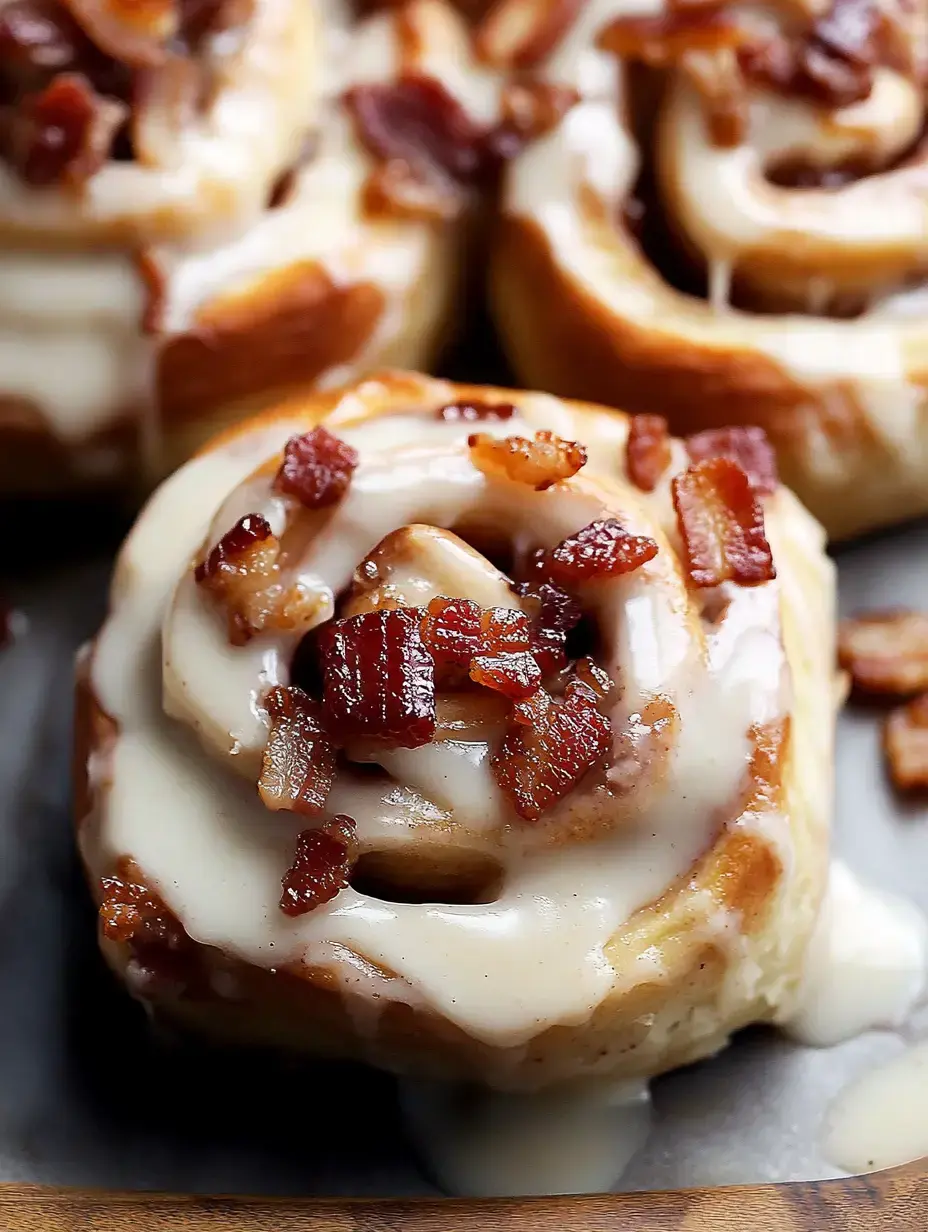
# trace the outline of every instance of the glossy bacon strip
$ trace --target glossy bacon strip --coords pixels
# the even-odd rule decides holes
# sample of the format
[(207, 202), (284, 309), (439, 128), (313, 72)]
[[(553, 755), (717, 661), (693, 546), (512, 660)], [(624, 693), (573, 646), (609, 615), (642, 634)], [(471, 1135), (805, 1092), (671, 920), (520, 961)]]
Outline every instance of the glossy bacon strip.
[(630, 479), (641, 490), (649, 492), (654, 490), (671, 463), (671, 441), (667, 420), (658, 415), (638, 414), (631, 419), (626, 447), (626, 468)]
[(903, 696), (928, 690), (928, 613), (911, 610), (898, 610), (869, 613), (841, 621), (838, 636), (838, 655), (840, 666), (850, 673), (855, 687), (866, 692)]
[(544, 572), (557, 583), (575, 585), (604, 580), (632, 572), (653, 558), (658, 552), (658, 544), (648, 537), (632, 535), (626, 531), (616, 519), (607, 519), (592, 522), (573, 535), (566, 538), (544, 557)]
[(351, 872), (357, 857), (356, 823), (350, 816), (338, 815), (322, 829), (303, 830), (298, 836), (294, 860), (282, 878), (282, 891), (279, 903), (280, 910), (289, 917), (299, 917), (334, 899), (338, 893), (348, 885)]
[(895, 787), (907, 791), (928, 789), (928, 693), (893, 711), (885, 722), (883, 738), (889, 772)]
[(336, 748), (323, 728), (321, 708), (298, 687), (277, 686), (268, 693), (263, 702), (271, 723), (258, 785), (259, 794), (266, 807), (272, 811), (283, 810), (314, 816), (322, 812), (335, 778), (336, 768)]
[(572, 790), (597, 762), (604, 762), (610, 751), (612, 742), (611, 723), (599, 710), (594, 692), (580, 681), (572, 681), (562, 702), (540, 690), (514, 708), (513, 719), (500, 747), (492, 757), (492, 766), (497, 782), (520, 817), (527, 821), (535, 821)]
[(285, 444), (283, 461), (273, 483), (277, 490), (295, 497), (306, 507), (312, 509), (327, 507), (340, 501), (348, 490), (353, 473), (360, 460), (356, 450), (320, 425), (306, 433), (292, 438)]
[(319, 642), (323, 682), (323, 708), (326, 728), (338, 742), (359, 738), (375, 739), (397, 747), (413, 748), (430, 742), (436, 726), (434, 660), (421, 635), (422, 609), (397, 608), (369, 612), (329, 623), (320, 633)]
[(693, 465), (672, 480), (672, 496), (684, 549), (689, 579), (695, 587), (714, 587), (728, 581), (750, 586), (770, 580), (776, 576), (770, 547), (765, 536), (763, 512), (747, 475), (738, 463), (726, 458), (713, 458)]
[(718, 457), (728, 458), (738, 463), (748, 476), (755, 490), (760, 494), (769, 495), (776, 491), (779, 482), (776, 456), (764, 429), (754, 425), (743, 425), (708, 430), (686, 437), (686, 445), (690, 458), (696, 462)]
[(471, 459), (476, 467), (489, 477), (502, 478), (528, 486), (540, 491), (573, 476), (587, 463), (586, 449), (577, 442), (565, 440), (548, 431), (538, 431), (533, 440), (515, 435), (498, 440), (487, 434), (472, 434), (468, 441)]

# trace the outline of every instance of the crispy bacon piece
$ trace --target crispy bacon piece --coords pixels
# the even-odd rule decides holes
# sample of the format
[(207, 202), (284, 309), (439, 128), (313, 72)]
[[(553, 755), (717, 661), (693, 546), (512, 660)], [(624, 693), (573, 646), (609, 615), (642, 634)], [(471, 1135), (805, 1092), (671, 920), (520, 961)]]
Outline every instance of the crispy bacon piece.
[(542, 678), (542, 672), (532, 653), (526, 650), (492, 655), (478, 655), (472, 661), (469, 672), (471, 679), (476, 683), (514, 699), (521, 699), (529, 696), (539, 689)]
[(744, 585), (757, 585), (776, 577), (771, 550), (765, 536), (763, 512), (746, 473), (738, 463), (728, 458), (713, 458), (693, 465), (672, 480), (672, 496), (685, 553), (689, 578), (695, 587), (712, 587), (729, 580)]
[(738, 463), (748, 476), (756, 492), (766, 495), (774, 493), (779, 483), (776, 456), (764, 429), (753, 425), (743, 425), (708, 430), (689, 436), (686, 440), (687, 451), (694, 462), (719, 457), (729, 458)]
[(277, 490), (296, 497), (305, 507), (312, 509), (327, 507), (340, 501), (346, 493), (359, 460), (356, 450), (320, 425), (305, 434), (291, 438), (284, 447), (284, 458), (274, 482)]
[(574, 535), (566, 538), (545, 556), (544, 565), (545, 573), (556, 582), (573, 585), (603, 580), (632, 572), (654, 557), (659, 549), (657, 543), (648, 537), (629, 534), (615, 518), (593, 521)]
[(120, 867), (119, 875), (102, 878), (100, 882), (100, 897), (99, 916), (102, 935), (112, 942), (141, 946), (154, 944), (175, 947), (185, 938), (182, 928), (161, 899), (147, 887), (131, 879), (127, 869)]
[(62, 182), (78, 187), (91, 178), (108, 159), (114, 138), (129, 111), (123, 103), (97, 94), (85, 76), (78, 73), (60, 73), (41, 93), (29, 96), (21, 102), (0, 130), (3, 153), (23, 180), (34, 187), (43, 187)]
[(518, 583), (514, 585), (515, 592), (522, 600), (524, 606), (532, 618), (531, 643), (532, 652), (544, 676), (562, 669), (566, 662), (566, 652), (565, 647), (567, 634), (578, 624), (582, 616), (582, 609), (575, 599), (565, 591), (550, 582), (537, 580)]
[(323, 709), (327, 729), (338, 742), (356, 738), (375, 739), (394, 746), (413, 748), (430, 742), (436, 725), (434, 660), (421, 635), (422, 609), (399, 608), (364, 613), (346, 619), (333, 621), (320, 632), (319, 641), (323, 679)]
[(574, 669), (578, 680), (587, 686), (597, 697), (604, 698), (610, 694), (614, 686), (614, 682), (606, 671), (602, 668), (591, 657), (585, 657), (577, 661)]
[(501, 403), (458, 402), (445, 405), (436, 412), (436, 417), (440, 420), (448, 422), (463, 422), (468, 423), (492, 420), (507, 420), (517, 414), (517, 409), (513, 404)]
[(485, 609), (471, 600), (438, 597), (430, 602), (422, 617), (422, 639), (432, 653), (439, 671), (446, 682), (448, 668), (466, 669), (474, 682), (512, 697), (523, 697), (537, 689), (541, 681), (541, 671), (533, 655), (533, 632), (528, 618), (521, 612), (504, 608)]
[(855, 687), (866, 692), (904, 696), (928, 690), (928, 613), (902, 609), (870, 613), (842, 621), (839, 626), (838, 641), (838, 655), (840, 666), (850, 673)]
[(549, 809), (570, 792), (596, 763), (604, 761), (612, 745), (611, 722), (598, 711), (595, 694), (581, 682), (572, 680), (562, 701), (557, 701), (541, 689), (514, 708), (513, 721), (492, 761), (493, 772), (500, 787), (510, 800), (519, 816), (528, 821), (536, 821)]
[(669, 9), (659, 16), (633, 16), (619, 17), (603, 28), (596, 42), (600, 48), (625, 58), (638, 60), (653, 67), (664, 68), (679, 61), (687, 53), (695, 51), (717, 51), (738, 46), (745, 41), (746, 31), (715, 8), (693, 4)]
[(299, 585), (287, 586), (283, 584), (279, 562), (280, 546), (267, 521), (260, 514), (249, 514), (242, 518), (218, 542), (195, 568), (195, 579), (221, 606), (227, 614), (229, 640), (234, 645), (244, 645), (255, 635), (268, 629), (293, 630), (313, 614), (317, 606), (317, 601)]
[(293, 862), (282, 878), (282, 892), (279, 904), (280, 910), (289, 917), (299, 917), (329, 902), (348, 885), (350, 875), (357, 858), (356, 824), (353, 818), (339, 814), (323, 828), (302, 831), (298, 836)]
[(264, 753), (258, 788), (263, 804), (272, 811), (285, 810), (311, 816), (318, 815), (324, 808), (336, 774), (336, 749), (323, 727), (320, 706), (298, 687), (276, 686), (264, 698), (264, 706), (271, 720), (269, 737)]
[(636, 414), (631, 420), (626, 447), (626, 466), (629, 477), (636, 486), (644, 491), (652, 492), (671, 463), (671, 444), (667, 421), (662, 416), (649, 414)]
[(885, 753), (891, 778), (895, 786), (901, 790), (928, 790), (928, 694), (924, 694), (911, 702), (894, 710), (886, 719), (883, 736)]
[(490, 477), (503, 478), (529, 486), (537, 490), (545, 490), (554, 484), (572, 477), (584, 466), (587, 460), (586, 450), (580, 443), (565, 440), (548, 431), (538, 431), (533, 440), (518, 436), (497, 439), (487, 434), (480, 433), (471, 435), (468, 440), (471, 459), (476, 467)]

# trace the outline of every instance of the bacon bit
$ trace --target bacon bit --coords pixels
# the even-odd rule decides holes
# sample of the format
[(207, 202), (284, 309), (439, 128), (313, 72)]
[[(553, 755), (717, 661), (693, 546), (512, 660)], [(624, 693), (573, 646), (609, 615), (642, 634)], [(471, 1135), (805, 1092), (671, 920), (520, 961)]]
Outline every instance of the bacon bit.
[(868, 692), (903, 696), (928, 690), (928, 614), (910, 610), (899, 609), (893, 611), (875, 612), (842, 621), (839, 626), (838, 641), (838, 657), (840, 666), (851, 674), (855, 687)]
[(690, 580), (695, 587), (713, 587), (730, 580), (746, 586), (760, 584), (776, 577), (770, 547), (765, 537), (763, 512), (746, 473), (738, 463), (728, 458), (713, 458), (693, 465), (672, 480), (672, 496), (685, 552)]
[(652, 67), (663, 68), (676, 63), (686, 54), (693, 51), (716, 51), (741, 45), (747, 36), (745, 30), (716, 9), (703, 6), (691, 5), (669, 10), (659, 16), (620, 17), (607, 25), (598, 36), (597, 45), (600, 49), (640, 61)]
[(497, 439), (487, 434), (472, 434), (468, 440), (471, 459), (475, 466), (486, 475), (524, 484), (540, 491), (575, 475), (587, 462), (587, 451), (580, 443), (565, 440), (548, 431), (538, 431), (533, 440), (517, 436)]
[(320, 707), (298, 687), (277, 686), (264, 698), (264, 706), (271, 719), (270, 733), (264, 753), (258, 788), (262, 801), (270, 811), (285, 810), (312, 816), (323, 810), (335, 777), (336, 765), (336, 749), (323, 728)]
[(884, 747), (890, 775), (895, 786), (903, 791), (928, 789), (928, 694), (924, 694), (908, 704), (893, 711), (886, 720), (883, 733)]
[(468, 668), (474, 656), (482, 651), (482, 616), (485, 610), (472, 600), (440, 597), (430, 600), (422, 619), (421, 630), (423, 640), (438, 665)]
[(459, 402), (443, 406), (436, 413), (436, 418), (448, 422), (464, 422), (468, 423), (491, 420), (508, 420), (518, 413), (516, 407), (509, 403), (494, 403)]
[(585, 657), (577, 661), (575, 667), (576, 677), (599, 697), (604, 698), (610, 694), (614, 686), (614, 682), (605, 670), (600, 667), (591, 657)]
[(479, 655), (474, 658), (469, 669), (470, 678), (477, 684), (496, 691), (514, 699), (521, 699), (529, 696), (538, 690), (542, 679), (542, 672), (532, 653), (527, 650), (493, 655)]
[(638, 414), (631, 419), (626, 447), (626, 466), (629, 477), (636, 486), (644, 491), (652, 492), (671, 463), (671, 445), (667, 420), (660, 415)]
[(549, 582), (528, 581), (514, 585), (513, 589), (533, 617), (531, 650), (544, 676), (562, 669), (566, 662), (565, 646), (567, 634), (578, 624), (582, 617), (582, 609), (575, 599), (563, 590)]
[(284, 447), (284, 458), (274, 482), (276, 490), (294, 496), (307, 508), (316, 509), (333, 505), (344, 497), (359, 461), (359, 456), (356, 450), (320, 425), (305, 434), (291, 438)]
[(764, 429), (758, 426), (745, 425), (706, 430), (686, 438), (686, 445), (690, 458), (695, 462), (721, 457), (730, 459), (738, 463), (748, 476), (756, 492), (768, 496), (776, 491), (779, 482), (776, 456)]
[(420, 634), (422, 609), (398, 609), (370, 612), (330, 623), (321, 631), (319, 639), (323, 677), (323, 706), (327, 728), (338, 741), (359, 738), (377, 739), (393, 746), (412, 748), (428, 743), (434, 734), (436, 720), (435, 705), (434, 661)]
[(545, 572), (556, 582), (574, 585), (603, 580), (632, 572), (655, 557), (658, 551), (658, 543), (647, 537), (629, 534), (615, 518), (592, 522), (572, 536), (567, 537), (545, 557)]
[(513, 722), (491, 762), (498, 785), (510, 800), (519, 816), (528, 821), (535, 821), (573, 789), (596, 762), (605, 758), (611, 747), (612, 731), (610, 721), (599, 712), (593, 692), (580, 682), (572, 681), (563, 701), (556, 701), (542, 690), (514, 708)]
[(159, 897), (143, 885), (122, 875), (102, 878), (100, 882), (100, 899), (99, 916), (102, 934), (108, 940), (122, 944), (133, 943), (137, 945), (160, 944), (175, 948), (182, 942), (184, 935), (182, 928)]
[(228, 620), (228, 634), (231, 645), (245, 645), (256, 634), (271, 628), (293, 630), (316, 611), (316, 601), (299, 586), (283, 587), (279, 565), (280, 545), (267, 522), (260, 514), (248, 514), (229, 530), (195, 568), (195, 582), (206, 589), (225, 610)]
[(33, 187), (44, 187), (61, 182), (79, 187), (93, 176), (107, 160), (116, 134), (128, 113), (126, 106), (115, 99), (100, 97), (81, 73), (61, 73), (39, 94), (29, 96), (21, 102), (3, 136), (4, 153), (22, 179)]
[(279, 904), (280, 910), (289, 917), (299, 917), (331, 901), (348, 885), (351, 872), (357, 858), (356, 824), (353, 818), (339, 814), (323, 828), (302, 831), (298, 836), (294, 860), (282, 878), (282, 892)]

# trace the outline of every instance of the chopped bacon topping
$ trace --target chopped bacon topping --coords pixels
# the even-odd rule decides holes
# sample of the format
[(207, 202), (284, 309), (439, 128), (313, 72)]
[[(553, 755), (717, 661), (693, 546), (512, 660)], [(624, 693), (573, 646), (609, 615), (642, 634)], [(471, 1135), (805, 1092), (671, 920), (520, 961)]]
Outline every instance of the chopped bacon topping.
[(284, 458), (274, 482), (276, 490), (296, 497), (306, 508), (315, 509), (329, 506), (338, 502), (344, 497), (360, 458), (356, 450), (320, 425), (305, 434), (291, 438), (284, 447)]
[(753, 425), (742, 425), (709, 430), (690, 436), (686, 440), (687, 451), (694, 462), (719, 457), (729, 458), (738, 463), (748, 476), (756, 492), (767, 495), (774, 493), (779, 483), (776, 456), (764, 429)]
[(928, 790), (928, 694), (924, 694), (906, 705), (898, 708), (889, 715), (884, 726), (884, 748), (892, 781), (901, 790)]
[(266, 520), (260, 514), (249, 514), (242, 518), (219, 541), (195, 568), (195, 579), (224, 609), (227, 615), (229, 640), (234, 645), (244, 645), (256, 634), (272, 628), (287, 630), (295, 629), (315, 612), (318, 602), (299, 585), (287, 587), (282, 582), (279, 562), (280, 544)]
[(671, 463), (671, 443), (667, 421), (661, 415), (639, 414), (632, 417), (626, 447), (626, 466), (629, 477), (636, 486), (644, 491), (652, 492)]
[(137, 945), (160, 944), (175, 948), (184, 938), (183, 930), (160, 898), (145, 886), (134, 881), (120, 869), (120, 875), (101, 878), (99, 917), (102, 934), (108, 940), (123, 944), (131, 942)]
[(41, 93), (28, 96), (0, 129), (2, 152), (24, 181), (37, 188), (63, 181), (78, 187), (93, 176), (109, 157), (113, 141), (128, 112), (124, 104), (116, 100), (99, 96), (83, 74), (61, 73)]
[(363, 613), (346, 619), (333, 621), (320, 632), (319, 642), (323, 677), (323, 707), (327, 730), (339, 741), (356, 738), (375, 739), (394, 746), (413, 748), (430, 742), (436, 724), (435, 701), (434, 660), (421, 635), (422, 609), (399, 608)]
[(556, 582), (574, 585), (611, 578), (632, 572), (657, 555), (658, 544), (648, 537), (629, 534), (615, 518), (592, 522), (573, 535), (566, 538), (545, 556), (544, 571)]
[(776, 575), (770, 547), (765, 536), (763, 512), (747, 475), (738, 463), (728, 458), (713, 458), (693, 465), (672, 480), (672, 495), (691, 582), (695, 587), (713, 587), (729, 580), (744, 585), (756, 585), (773, 579)]
[(540, 686), (542, 672), (533, 655), (533, 630), (527, 617), (521, 612), (504, 608), (485, 609), (471, 600), (439, 597), (430, 602), (422, 617), (422, 636), (444, 678), (448, 667), (466, 668), (475, 683), (515, 698), (527, 696)]
[(336, 749), (324, 729), (321, 718), (321, 708), (298, 687), (276, 686), (264, 698), (264, 706), (271, 720), (269, 737), (264, 753), (258, 788), (263, 803), (270, 811), (286, 810), (310, 816), (317, 815), (324, 809), (336, 773)]
[(716, 9), (693, 4), (669, 9), (659, 16), (628, 16), (615, 19), (600, 32), (597, 43), (601, 49), (660, 68), (676, 63), (687, 53), (695, 51), (716, 51), (739, 46), (745, 39), (745, 30)]
[(513, 404), (501, 403), (458, 402), (443, 406), (435, 413), (438, 419), (448, 422), (464, 422), (468, 423), (491, 420), (507, 420), (517, 414), (517, 409)]
[(539, 688), (542, 678), (542, 672), (533, 654), (527, 650), (515, 652), (476, 656), (471, 663), (469, 674), (475, 683), (499, 692), (512, 699), (521, 699), (529, 696)]
[(928, 613), (899, 609), (893, 611), (875, 612), (842, 621), (839, 627), (838, 654), (840, 666), (850, 673), (856, 688), (869, 692), (904, 696), (928, 690)]
[(564, 590), (547, 581), (529, 581), (515, 584), (514, 589), (532, 618), (532, 652), (544, 676), (562, 669), (566, 662), (565, 644), (567, 635), (581, 620), (582, 610), (578, 602)]
[(299, 917), (329, 902), (348, 885), (351, 872), (357, 857), (356, 823), (351, 817), (339, 814), (323, 828), (302, 831), (298, 836), (293, 862), (282, 878), (282, 892), (279, 904), (280, 910), (289, 917)]
[(594, 693), (583, 683), (572, 680), (562, 701), (556, 701), (542, 689), (515, 706), (511, 725), (491, 763), (497, 782), (519, 815), (527, 821), (536, 821), (549, 809), (572, 790), (592, 767), (606, 758), (612, 745), (611, 723), (599, 711)]
[(577, 661), (574, 669), (578, 679), (589, 688), (597, 697), (604, 698), (609, 695), (615, 684), (606, 671), (602, 668), (590, 657), (585, 657)]
[(538, 431), (533, 440), (517, 436), (497, 439), (487, 434), (474, 434), (469, 437), (470, 456), (475, 466), (488, 476), (502, 478), (527, 485), (537, 490), (545, 490), (554, 484), (572, 477), (586, 464), (587, 455), (585, 448), (577, 442), (565, 440), (548, 431)]

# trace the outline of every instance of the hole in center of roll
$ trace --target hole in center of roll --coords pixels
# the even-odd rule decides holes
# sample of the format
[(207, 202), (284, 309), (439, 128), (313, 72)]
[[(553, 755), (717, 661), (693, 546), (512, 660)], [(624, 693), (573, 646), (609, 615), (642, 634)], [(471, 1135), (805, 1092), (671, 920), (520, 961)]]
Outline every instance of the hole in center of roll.
[(360, 894), (387, 902), (418, 904), (427, 903), (458, 905), (489, 904), (497, 899), (503, 883), (503, 871), (497, 860), (488, 854), (418, 842), (414, 849), (367, 851), (359, 857), (349, 883)]

